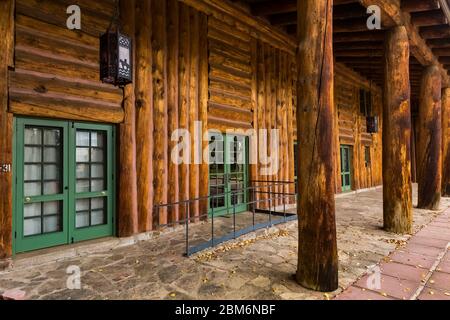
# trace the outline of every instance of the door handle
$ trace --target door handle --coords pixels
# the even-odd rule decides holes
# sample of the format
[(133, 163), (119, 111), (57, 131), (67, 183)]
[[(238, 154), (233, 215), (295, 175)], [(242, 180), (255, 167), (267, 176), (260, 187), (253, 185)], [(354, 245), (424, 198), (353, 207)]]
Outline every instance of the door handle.
[(102, 191), (101, 194), (102, 196), (106, 196), (107, 194), (107, 192), (106, 191)]
[(26, 204), (27, 203), (31, 202), (31, 198), (30, 197), (26, 197), (25, 200)]

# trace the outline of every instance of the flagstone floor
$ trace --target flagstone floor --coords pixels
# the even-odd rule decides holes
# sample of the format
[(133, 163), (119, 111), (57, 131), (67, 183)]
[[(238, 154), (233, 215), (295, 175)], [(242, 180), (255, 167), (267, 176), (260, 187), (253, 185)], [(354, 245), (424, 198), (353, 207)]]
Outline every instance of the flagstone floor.
[[(314, 292), (305, 289), (296, 284), (293, 278), (297, 263), (297, 222), (292, 222), (245, 236), (237, 240), (188, 258), (183, 256), (185, 244), (183, 231), (163, 233), (147, 241), (112, 249), (100, 242), (97, 250), (87, 255), (61, 258), (61, 250), (74, 250), (69, 247), (55, 249), (55, 261), (46, 261), (39, 265), (39, 258), (19, 255), (13, 263), (13, 267), (0, 272), (0, 294), (20, 298), (22, 294), (28, 299), (330, 299), (341, 293), (337, 299), (353, 298), (372, 299), (404, 298), (401, 290), (395, 287), (400, 283), (411, 290), (407, 292), (420, 298), (447, 298), (449, 263), (449, 253), (446, 246), (448, 231), (450, 199), (443, 199), (440, 212), (414, 209), (414, 233), (419, 232), (407, 245), (406, 241), (411, 237), (391, 234), (382, 230), (382, 190), (376, 190), (336, 198), (339, 259), (339, 290), (328, 294)], [(70, 273), (80, 268), (80, 289), (68, 289), (76, 283)], [(195, 225), (194, 234), (200, 235), (208, 232), (208, 224)], [(381, 284), (380, 291), (364, 288), (365, 284)], [(382, 261), (379, 273), (371, 274)], [(361, 292), (370, 294), (361, 298)]]

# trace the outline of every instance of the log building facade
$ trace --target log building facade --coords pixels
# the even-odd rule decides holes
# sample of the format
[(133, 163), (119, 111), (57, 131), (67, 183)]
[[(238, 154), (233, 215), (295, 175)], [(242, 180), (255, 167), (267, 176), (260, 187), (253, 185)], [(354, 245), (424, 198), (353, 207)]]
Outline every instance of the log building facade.
[[(132, 0), (124, 1), (0, 0), (0, 258), (27, 251), (107, 236), (126, 237), (207, 213), (211, 206), (226, 207), (230, 199), (191, 201), (189, 210), (176, 206), (155, 210), (155, 206), (205, 197), (218, 190), (244, 190), (254, 183), (262, 188), (271, 181), (292, 182), (299, 178), (300, 197), (311, 201), (299, 202), (299, 210), (309, 208), (322, 194), (332, 194), (384, 185), (393, 192), (385, 195), (385, 226), (395, 231), (409, 231), (402, 216), (409, 220), (411, 179), (419, 182), (419, 202), (424, 207), (437, 207), (442, 187), (446, 194), (450, 189), (448, 138), (449, 132), (448, 109), (450, 90), (440, 90), (448, 85), (450, 30), (443, 1), (334, 0), (332, 31), (309, 29), (315, 25), (323, 26), (324, 21), (313, 21), (307, 12), (317, 10), (326, 18), (331, 1), (304, 1)], [(278, 129), (279, 164), (277, 170), (268, 175), (260, 173), (262, 165), (246, 161), (240, 166), (217, 166), (194, 162), (178, 164), (171, 161), (172, 150), (180, 141), (173, 139), (173, 131), (184, 128), (191, 133), (189, 144), (193, 147), (197, 135), (212, 130), (223, 133), (236, 130), (222, 138), (248, 154), (253, 152), (248, 136), (251, 129)], [(118, 5), (122, 30), (134, 39), (134, 82), (122, 89), (99, 81), (99, 36), (107, 30)], [(326, 157), (329, 163), (320, 170), (331, 170), (324, 180), (331, 183), (323, 186), (310, 185), (313, 197), (302, 183)], [(374, 4), (381, 8), (382, 30), (368, 30), (366, 7)], [(81, 9), (81, 30), (68, 30), (66, 7), (76, 3)], [(319, 85), (330, 89), (309, 97), (317, 69), (324, 73)], [(307, 102), (314, 98), (328, 106), (312, 118), (303, 117), (316, 105)], [(377, 131), (369, 131), (367, 118), (378, 119)], [(267, 141), (258, 136), (258, 148), (265, 144), (270, 155), (270, 130)], [(313, 42), (322, 33), (330, 48)], [(321, 135), (317, 148), (308, 150), (311, 139)], [(304, 57), (318, 53), (309, 62), (314, 68), (310, 70)], [(188, 157), (197, 158), (196, 149), (192, 148)], [(210, 141), (203, 139), (200, 147), (205, 148)], [(294, 184), (289, 184), (288, 192), (295, 192)], [(239, 201), (243, 204), (249, 195), (244, 194)], [(302, 48), (306, 43), (317, 47)]]

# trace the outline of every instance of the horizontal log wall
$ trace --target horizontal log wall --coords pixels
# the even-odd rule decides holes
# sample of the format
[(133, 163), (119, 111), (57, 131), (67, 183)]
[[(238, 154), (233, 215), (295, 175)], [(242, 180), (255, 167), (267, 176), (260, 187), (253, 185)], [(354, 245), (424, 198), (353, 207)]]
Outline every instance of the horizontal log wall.
[(241, 30), (236, 22), (232, 20), (220, 20), (214, 17), (209, 17), (208, 23), (209, 65), (209, 90), (208, 113), (208, 123), (210, 128), (223, 130), (228, 129), (251, 129), (253, 120), (252, 89), (251, 42), (252, 40), (247, 29)]
[[(99, 35), (107, 29), (113, 15), (114, 7), (114, 0), (103, 0), (94, 2), (86, 0), (79, 0), (70, 2), (63, 0), (16, 0), (15, 35), (15, 71), (11, 71), (9, 87), (10, 109), (13, 113), (21, 115), (78, 120), (97, 121), (116, 123), (123, 122), (124, 115), (121, 105), (123, 97), (123, 91), (110, 85), (102, 84), (99, 80)], [(80, 5), (81, 12), (81, 30), (69, 30), (66, 25), (67, 16), (67, 7), (72, 4)]]
[[(356, 190), (382, 185), (381, 156), (382, 147), (381, 142), (381, 115), (382, 99), (381, 94), (377, 87), (366, 83), (353, 72), (343, 66), (338, 64), (336, 67), (335, 82), (335, 101), (338, 115), (338, 122), (339, 144), (352, 146), (353, 151), (352, 164), (352, 188)], [(372, 107), (373, 115), (378, 115), (380, 122), (380, 131), (376, 134), (367, 134), (366, 117), (360, 113), (360, 89), (363, 89), (372, 91)], [(366, 166), (365, 159), (365, 147), (370, 148), (370, 154), (371, 162), (369, 166)], [(340, 180), (340, 159), (337, 159), (338, 168), (337, 172), (339, 182)], [(341, 156), (338, 148), (337, 157)]]

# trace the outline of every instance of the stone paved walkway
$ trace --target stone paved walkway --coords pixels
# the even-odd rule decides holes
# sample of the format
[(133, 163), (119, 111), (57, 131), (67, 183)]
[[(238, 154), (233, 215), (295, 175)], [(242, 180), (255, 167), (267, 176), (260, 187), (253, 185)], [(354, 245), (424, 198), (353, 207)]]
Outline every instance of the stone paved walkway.
[[(382, 192), (378, 190), (340, 197), (336, 199), (339, 258), (339, 291), (327, 294), (309, 291), (297, 285), (293, 279), (297, 263), (297, 223), (293, 222), (246, 236), (217, 248), (189, 258), (184, 257), (184, 240), (182, 231), (157, 234), (152, 239), (128, 246), (121, 245), (123, 240), (113, 239), (80, 246), (94, 246), (96, 250), (87, 250), (89, 254), (76, 255), (67, 253), (82, 252), (74, 247), (51, 249), (44, 252), (46, 257), (54, 255), (54, 261), (43, 260), (41, 255), (19, 255), (14, 261), (13, 267), (0, 273), (0, 293), (14, 289), (24, 290), (27, 299), (330, 299), (351, 285), (397, 248), (404, 245), (409, 237), (390, 234), (382, 230)], [(448, 213), (441, 215), (450, 205), (450, 199), (443, 199), (440, 213), (414, 209), (414, 232), (421, 231), (407, 247), (410, 253), (416, 253), (423, 257), (422, 247), (416, 241), (426, 238), (430, 246), (436, 246), (435, 241), (445, 239), (429, 237), (436, 234), (440, 236), (446, 234), (440, 224), (448, 222)], [(421, 292), (426, 295), (427, 289), (436, 286), (434, 298), (441, 295), (444, 270), (448, 270), (448, 252), (436, 271), (426, 283), (428, 287)], [(68, 269), (72, 265), (81, 270), (81, 290), (67, 289)], [(415, 272), (426, 273), (435, 256), (423, 260), (421, 269), (415, 261), (411, 267)], [(210, 230), (210, 224), (196, 224), (193, 234), (203, 235)], [(382, 283), (386, 283), (387, 276), (397, 276), (394, 263), (390, 270), (383, 269)], [(437, 257), (443, 253), (444, 243), (438, 242), (443, 247), (436, 247), (433, 253)], [(406, 265), (400, 251), (392, 259)], [(386, 292), (386, 296), (374, 292), (375, 298), (389, 298), (394, 293)], [(409, 283), (418, 279), (402, 279), (410, 289), (415, 290)], [(434, 219), (429, 229), (420, 230)], [(355, 284), (351, 290), (361, 290)], [(122, 246), (111, 249), (111, 244)]]
[(435, 219), (410, 239), (407, 244), (398, 249), (336, 298), (338, 300), (370, 300), (379, 299), (428, 300), (450, 300), (450, 210), (446, 210), (442, 215)]

